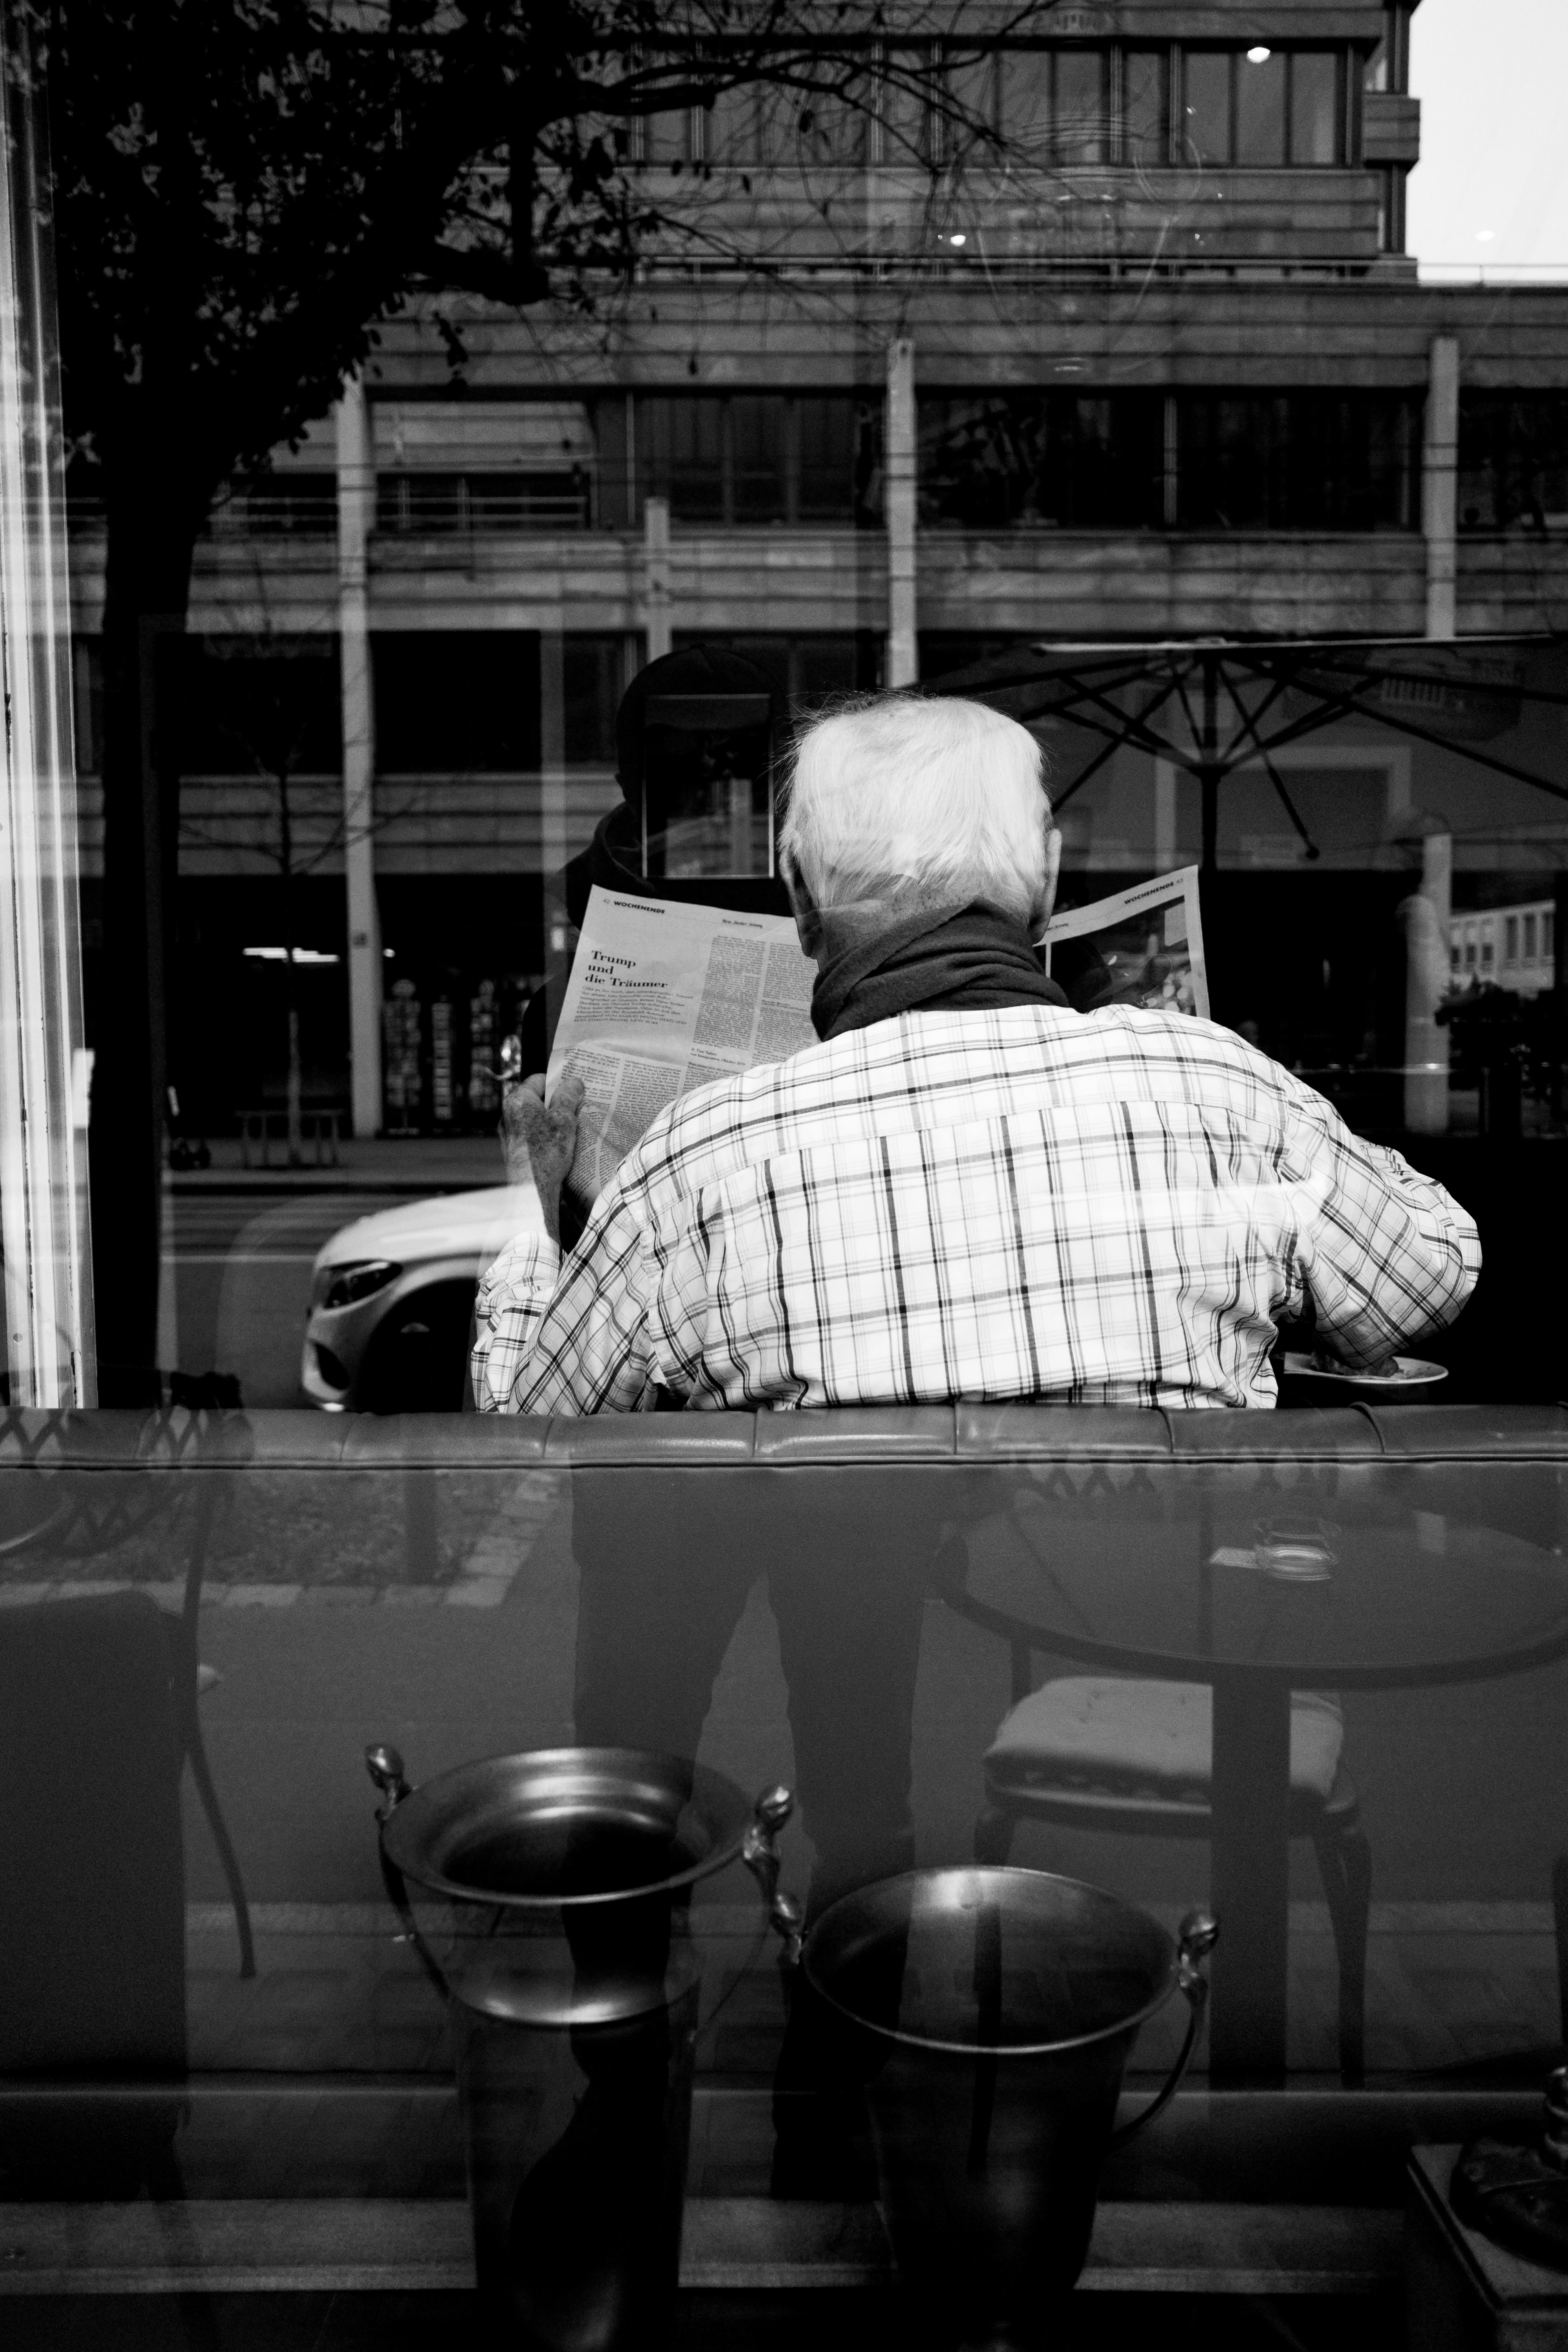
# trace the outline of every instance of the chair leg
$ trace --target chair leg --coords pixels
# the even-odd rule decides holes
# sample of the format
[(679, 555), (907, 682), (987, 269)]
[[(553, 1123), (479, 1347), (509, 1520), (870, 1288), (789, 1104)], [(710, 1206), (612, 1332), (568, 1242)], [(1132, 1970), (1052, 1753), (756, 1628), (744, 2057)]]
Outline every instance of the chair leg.
[(1313, 1839), (1332, 1925), (1338, 1966), (1340, 2072), (1345, 2087), (1360, 2088), (1364, 2081), (1364, 2020), (1366, 1960), (1371, 1895), (1371, 1850), (1365, 1833), (1358, 1827)]
[(1555, 1858), (1552, 1876), (1552, 1899), (1560, 2002), (1561, 2027), (1563, 2042), (1568, 2044), (1568, 1853)]
[(1008, 1859), (1016, 1824), (1016, 1817), (1005, 1808), (987, 1803), (977, 1819), (973, 1841), (974, 1858), (978, 1864), (994, 1866), (1005, 1864)]

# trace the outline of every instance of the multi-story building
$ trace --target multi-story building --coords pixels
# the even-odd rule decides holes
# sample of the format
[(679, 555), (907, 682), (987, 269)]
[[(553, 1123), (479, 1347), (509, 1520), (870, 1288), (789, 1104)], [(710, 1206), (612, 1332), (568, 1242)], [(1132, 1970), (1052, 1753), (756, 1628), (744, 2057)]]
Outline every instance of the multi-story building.
[[(181, 856), (181, 1083), (209, 1120), (280, 1081), (281, 803), (287, 798), (310, 1085), (352, 1105), (359, 1127), (462, 1120), (469, 1018), (485, 1038), (551, 952), (545, 883), (614, 800), (612, 713), (636, 667), (683, 640), (717, 638), (752, 652), (796, 705), (846, 686), (929, 677), (1019, 643), (1539, 635), (1568, 618), (1568, 286), (1426, 286), (1404, 249), (1405, 184), (1418, 157), (1419, 104), (1406, 92), (1409, 8), (1347, 0), (1131, 0), (1055, 8), (1037, 31), (954, 64), (965, 106), (994, 127), (994, 146), (902, 100), (868, 115), (752, 93), (641, 125), (635, 168), (703, 213), (700, 245), (671, 236), (591, 314), (517, 314), (464, 299), (413, 299), (331, 417), (215, 516), (198, 562)], [(1554, 802), (1527, 820), (1473, 824), (1455, 846), (1455, 902), (1545, 903), (1567, 858)], [(1161, 829), (1153, 795), (1064, 811), (1068, 876), (1131, 875), (1191, 853), (1180, 814)], [(1240, 793), (1220, 837), (1219, 863), (1254, 874), (1293, 866), (1300, 845), (1272, 803), (1250, 814)], [(1388, 862), (1384, 804), (1345, 799), (1322, 873)], [(83, 524), (77, 585), (82, 745), (90, 768), (97, 548)], [(1290, 772), (1308, 794), (1368, 793), (1367, 774), (1309, 746)], [(272, 1034), (272, 1063), (236, 1069), (237, 1040)]]
[(1539, 899), (1530, 903), (1495, 907), (1458, 917), (1452, 923), (1450, 958), (1454, 984), (1458, 987), (1492, 984), (1532, 999), (1555, 987), (1555, 905), (1553, 899)]

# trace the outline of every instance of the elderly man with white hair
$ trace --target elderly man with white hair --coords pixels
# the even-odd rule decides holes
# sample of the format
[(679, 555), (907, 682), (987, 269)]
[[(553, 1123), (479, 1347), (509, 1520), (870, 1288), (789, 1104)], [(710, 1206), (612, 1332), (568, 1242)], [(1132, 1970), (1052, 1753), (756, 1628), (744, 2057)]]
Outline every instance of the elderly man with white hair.
[(1479, 1271), (1476, 1225), (1440, 1186), (1349, 1131), (1324, 1098), (1226, 1028), (1174, 1013), (1116, 1004), (1080, 1013), (1042, 969), (1034, 949), (1054, 901), (1059, 852), (1035, 740), (1012, 719), (969, 701), (888, 693), (819, 719), (798, 742), (780, 857), (805, 950), (816, 961), (813, 1048), (686, 1095), (661, 1113), (600, 1197), (577, 1246), (561, 1265), (556, 1215), (581, 1095), (568, 1080), (547, 1108), (540, 1077), (510, 1091), (506, 1117), (510, 1167), (534, 1175), (551, 1238), (520, 1237), (481, 1283), (472, 1375), (480, 1410), (533, 1413), (1022, 1399), (1184, 1407), (1271, 1405), (1276, 1324), (1312, 1310), (1320, 1337), (1347, 1364), (1370, 1365), (1456, 1317)]

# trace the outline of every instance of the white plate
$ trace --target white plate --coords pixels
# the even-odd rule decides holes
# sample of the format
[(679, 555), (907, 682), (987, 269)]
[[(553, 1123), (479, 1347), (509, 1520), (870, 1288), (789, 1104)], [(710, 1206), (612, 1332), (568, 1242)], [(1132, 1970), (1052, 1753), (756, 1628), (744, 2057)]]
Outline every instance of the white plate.
[(1287, 1352), (1282, 1360), (1284, 1373), (1293, 1379), (1320, 1381), (1338, 1387), (1350, 1386), (1384, 1392), (1398, 1392), (1416, 1387), (1433, 1386), (1448, 1378), (1448, 1368), (1426, 1360), (1396, 1356), (1378, 1370), (1358, 1370), (1352, 1368), (1328, 1369), (1308, 1354)]

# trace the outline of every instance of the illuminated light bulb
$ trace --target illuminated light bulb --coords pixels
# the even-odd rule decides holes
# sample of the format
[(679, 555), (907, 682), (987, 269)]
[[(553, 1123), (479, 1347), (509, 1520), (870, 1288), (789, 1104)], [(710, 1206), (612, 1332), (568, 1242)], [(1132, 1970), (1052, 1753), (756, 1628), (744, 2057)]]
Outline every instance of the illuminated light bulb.
[(1259, 44), (1249, 48), (1246, 53), (1248, 61), (1258, 65), (1268, 60), (1271, 55), (1271, 49), (1267, 46)]
[(1488, 229), (1477, 233), (1477, 241), (1494, 241), (1496, 232)]
[(949, 242), (953, 247), (962, 247), (967, 243), (966, 233), (955, 233), (950, 236)]

